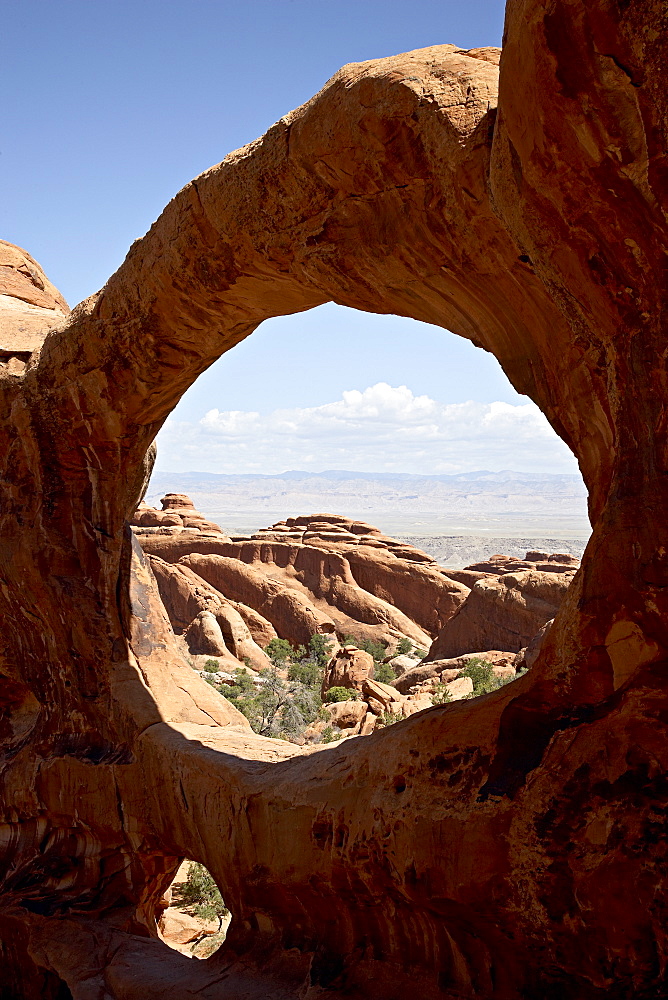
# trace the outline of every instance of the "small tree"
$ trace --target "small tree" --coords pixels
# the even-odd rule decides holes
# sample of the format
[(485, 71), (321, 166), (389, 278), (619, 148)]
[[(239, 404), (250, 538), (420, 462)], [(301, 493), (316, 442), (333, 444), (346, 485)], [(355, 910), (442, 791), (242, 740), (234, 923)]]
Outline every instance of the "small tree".
[(323, 669), (313, 657), (307, 657), (299, 662), (291, 664), (288, 670), (288, 679), (291, 681), (297, 681), (308, 687), (313, 688), (319, 687), (322, 683)]
[(234, 673), (234, 684), (224, 682), (219, 687), (219, 691), (229, 700), (235, 702), (254, 694), (255, 690), (252, 675), (239, 666)]
[(448, 690), (447, 685), (439, 682), (431, 696), (432, 705), (436, 705), (449, 703), (451, 699), (450, 691)]
[(211, 673), (218, 672), (220, 669), (219, 663), (215, 658), (210, 658), (205, 661), (203, 669), (207, 672)]
[(356, 690), (346, 688), (342, 686), (334, 686), (328, 690), (325, 697), (328, 703), (336, 703), (351, 700), (358, 700), (359, 694)]
[(283, 668), (288, 660), (292, 660), (294, 655), (294, 651), (290, 643), (286, 640), (275, 637), (267, 645), (265, 651), (276, 668)]
[(284, 738), (301, 733), (306, 726), (317, 718), (321, 702), (315, 691), (297, 680), (287, 681), (280, 677), (276, 668), (262, 670), (258, 673), (262, 683), (258, 690), (249, 675), (239, 667), (235, 673), (236, 685), (221, 684), (217, 690), (227, 698), (246, 716), (254, 732), (266, 736)]
[(401, 637), (397, 645), (396, 650), (396, 655), (405, 655), (410, 654), (413, 650), (413, 643), (406, 637)]
[(181, 888), (181, 896), (184, 903), (191, 909), (194, 914), (202, 919), (209, 920), (218, 918), (220, 927), (223, 918), (230, 912), (223, 900), (217, 885), (207, 869), (200, 863), (192, 862), (189, 864), (187, 877)]
[(467, 661), (465, 666), (462, 670), (460, 676), (466, 677), (470, 677), (473, 683), (473, 691), (472, 696), (475, 697), (497, 690), (500, 686), (500, 681), (494, 674), (491, 663), (479, 657), (472, 657)]
[(377, 663), (374, 668), (374, 679), (383, 683), (391, 684), (396, 678), (396, 674), (390, 665), (385, 663)]
[(323, 634), (314, 634), (309, 641), (308, 646), (310, 657), (315, 660), (319, 667), (324, 668), (328, 663), (330, 656), (330, 648), (333, 641)]

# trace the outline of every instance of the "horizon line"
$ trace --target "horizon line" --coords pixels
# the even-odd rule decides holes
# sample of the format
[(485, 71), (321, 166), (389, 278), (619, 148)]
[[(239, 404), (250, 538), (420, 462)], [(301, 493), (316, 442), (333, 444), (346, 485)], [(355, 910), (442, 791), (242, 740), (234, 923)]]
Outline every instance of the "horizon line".
[(557, 473), (543, 472), (533, 472), (511, 469), (494, 470), (482, 469), (450, 473), (413, 473), (397, 471), (392, 472), (339, 469), (328, 469), (319, 471), (292, 469), (287, 469), (280, 473), (244, 472), (213, 472), (197, 469), (181, 471), (154, 469), (150, 475), (176, 476), (191, 475), (230, 477), (237, 478), (247, 476), (262, 478), (281, 478), (287, 476), (296, 476), (313, 477), (330, 475), (371, 478), (376, 477), (447, 478), (487, 475), (509, 475), (535, 478), (540, 477), (582, 479), (578, 473), (562, 472)]

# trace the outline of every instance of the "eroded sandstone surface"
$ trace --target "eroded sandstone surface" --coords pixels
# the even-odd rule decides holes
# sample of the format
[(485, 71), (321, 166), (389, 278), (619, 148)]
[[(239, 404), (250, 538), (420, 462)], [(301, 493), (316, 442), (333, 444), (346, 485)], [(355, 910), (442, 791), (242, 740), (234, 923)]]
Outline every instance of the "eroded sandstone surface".
[[(148, 558), (164, 609), (186, 660), (221, 693), (243, 709), (257, 732), (280, 736), (298, 744), (366, 734), (441, 701), (450, 702), (479, 693), (463, 672), (471, 658), (492, 664), (491, 679), (514, 680), (527, 665), (524, 647), (519, 658), (511, 654), (528, 644), (557, 609), (577, 562), (570, 557), (528, 552), (529, 562), (498, 555), (486, 568), (471, 573), (476, 580), (500, 581), (506, 599), (486, 605), (464, 585), (456, 582), (426, 554), (383, 534), (375, 526), (338, 515), (322, 514), (293, 517), (250, 535), (230, 537), (196, 510), (187, 495), (168, 493), (162, 500), (162, 511), (140, 503), (130, 524)], [(523, 590), (518, 576), (503, 572), (510, 567), (556, 566), (571, 575), (533, 573)], [(454, 642), (470, 652), (456, 660), (442, 661), (443, 647)], [(274, 700), (268, 697), (260, 711), (256, 698), (266, 684), (273, 685)], [(489, 636), (499, 633), (506, 652), (491, 651)], [(319, 638), (321, 661), (313, 659), (312, 642)]]
[[(266, 635), (273, 633), (296, 644), (306, 644), (314, 633), (370, 639), (393, 645), (404, 636), (426, 650), (468, 595), (469, 587), (451, 579), (435, 561), (419, 550), (388, 537), (373, 526), (337, 515), (322, 514), (292, 518), (246, 537), (231, 539), (196, 512), (187, 496), (182, 498), (189, 515), (181, 517), (172, 510), (172, 494), (163, 499), (163, 512), (141, 505), (132, 521), (137, 538), (153, 564), (159, 580), (175, 579), (162, 563), (171, 563), (177, 572), (207, 583), (223, 596), (262, 615)], [(181, 624), (171, 598), (163, 597), (174, 624)]]
[(26, 251), (0, 239), (0, 369), (14, 375), (22, 374), (31, 354), (41, 346), (49, 330), (64, 320), (69, 313), (69, 307), (61, 294), (51, 283), (38, 263)]
[[(0, 961), (7, 996), (25, 998), (300, 997), (435, 997), (545, 998), (655, 997), (666, 989), (666, 692), (668, 581), (665, 532), (668, 521), (665, 316), (667, 94), (664, 79), (668, 14), (662, 1), (509, 0), (499, 77), (494, 52), (441, 46), (344, 68), (310, 101), (180, 191), (105, 287), (52, 329), (24, 369), (1, 371), (0, 582), (3, 766)], [(532, 397), (577, 456), (590, 496), (592, 540), (533, 666), (521, 679), (477, 700), (434, 706), (369, 736), (311, 748), (263, 738), (185, 662), (142, 551), (127, 526), (145, 483), (147, 448), (178, 398), (211, 362), (269, 318), (330, 300), (370, 311), (399, 313), (440, 325), (493, 352), (517, 389)], [(169, 950), (157, 933), (159, 902), (184, 856), (212, 871), (234, 916), (224, 947), (201, 963)]]
[(429, 650), (429, 659), (440, 659), (458, 656), (469, 651), (496, 649), (516, 652), (526, 647), (546, 622), (553, 619), (562, 603), (575, 572), (554, 573), (528, 570), (481, 577), (477, 580), (459, 609), (440, 630)]
[[(166, 494), (160, 511), (141, 502), (130, 524), (149, 560), (170, 623), (192, 655), (220, 657), (223, 671), (245, 664), (257, 671), (271, 666), (264, 650), (275, 637), (286, 640), (295, 648), (319, 634), (331, 639), (332, 654), (339, 643), (369, 642), (385, 648), (384, 658), (400, 676), (407, 671), (423, 679), (437, 675), (420, 663), (496, 651), (500, 657), (526, 649), (557, 612), (579, 563), (573, 556), (530, 551), (523, 560), (500, 554), (458, 572), (443, 568), (422, 551), (384, 535), (375, 526), (338, 515), (322, 514), (293, 517), (247, 536), (228, 537), (217, 524), (205, 520), (185, 494)], [(413, 655), (396, 655), (401, 642)], [(362, 692), (362, 685), (343, 683)]]

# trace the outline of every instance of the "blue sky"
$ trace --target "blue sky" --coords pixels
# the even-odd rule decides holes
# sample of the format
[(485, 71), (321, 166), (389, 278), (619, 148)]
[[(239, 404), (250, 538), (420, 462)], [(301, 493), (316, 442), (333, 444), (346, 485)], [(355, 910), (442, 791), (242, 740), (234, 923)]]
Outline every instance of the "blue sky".
[[(0, 178), (5, 195), (0, 213), (0, 235), (32, 252), (72, 305), (99, 288), (122, 261), (132, 241), (144, 233), (174, 193), (192, 177), (261, 134), (284, 113), (310, 98), (341, 65), (450, 41), (464, 48), (501, 43), (504, 7), (503, 0), (414, 0), (410, 3), (373, 0), (246, 0), (242, 2), (147, 0), (28, 0), (3, 7), (0, 56), (4, 70)], [(244, 472), (242, 456), (221, 430), (212, 449), (211, 434), (231, 423), (206, 417), (212, 411), (253, 413), (283, 426), (274, 411), (290, 409), (300, 432), (282, 452), (279, 439), (271, 454), (274, 472), (282, 459), (306, 457), (314, 470), (333, 466), (318, 450), (318, 435), (307, 442), (309, 425), (323, 425), (319, 408), (345, 400), (343, 393), (387, 384), (395, 394), (373, 393), (401, 419), (402, 385), (416, 398), (427, 397), (439, 407), (472, 401), (481, 405), (499, 401), (517, 408), (518, 420), (528, 419), (527, 399), (517, 396), (492, 357), (444, 331), (395, 317), (376, 317), (329, 305), (305, 314), (269, 321), (203, 376), (178, 407), (159, 441), (161, 467)], [(573, 459), (549, 430), (532, 455), (518, 447), (513, 467), (543, 471), (575, 471)], [(430, 442), (406, 454), (417, 462), (403, 471), (437, 472), (439, 431)], [(351, 464), (372, 462), (382, 471), (388, 461), (386, 429), (377, 436), (378, 450), (350, 451)], [(369, 414), (359, 433), (374, 444), (374, 408), (364, 405)], [(495, 468), (508, 457), (490, 446), (486, 467)], [(255, 422), (257, 434), (267, 433), (267, 425)], [(245, 444), (249, 455), (254, 451), (252, 435)], [(463, 440), (462, 468), (469, 460)]]

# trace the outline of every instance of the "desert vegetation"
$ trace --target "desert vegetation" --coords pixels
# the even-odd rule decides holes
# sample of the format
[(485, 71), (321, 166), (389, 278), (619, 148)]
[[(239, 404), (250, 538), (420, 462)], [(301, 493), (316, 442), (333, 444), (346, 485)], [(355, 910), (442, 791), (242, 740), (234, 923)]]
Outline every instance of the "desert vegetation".
[[(223, 672), (217, 660), (212, 657), (204, 662), (201, 672), (205, 679), (243, 714), (256, 734), (293, 742), (327, 743), (349, 735), (333, 721), (330, 708), (343, 703), (363, 702), (369, 696), (354, 686), (336, 683), (324, 690), (323, 685), (326, 669), (336, 647), (368, 654), (373, 660), (373, 681), (396, 692), (397, 700), (402, 697), (392, 684), (398, 679), (391, 661), (398, 656), (425, 656), (424, 651), (417, 649), (409, 639), (401, 638), (392, 651), (386, 644), (345, 634), (342, 638), (342, 646), (335, 640), (321, 634), (313, 634), (307, 645), (292, 645), (287, 639), (273, 638), (264, 649), (272, 666), (255, 672), (248, 664), (236, 668), (232, 676)], [(472, 681), (472, 691), (462, 697), (475, 698), (495, 690), (514, 678), (497, 677), (491, 662), (482, 657), (467, 658), (465, 665), (456, 673)], [(421, 707), (446, 704), (454, 700), (447, 683), (435, 679)], [(383, 705), (375, 720), (374, 729), (397, 723), (404, 718)]]

